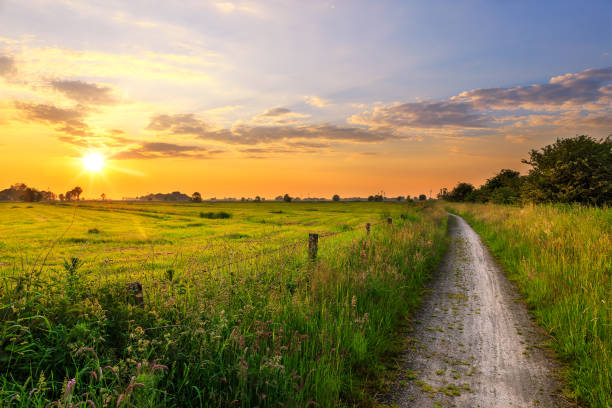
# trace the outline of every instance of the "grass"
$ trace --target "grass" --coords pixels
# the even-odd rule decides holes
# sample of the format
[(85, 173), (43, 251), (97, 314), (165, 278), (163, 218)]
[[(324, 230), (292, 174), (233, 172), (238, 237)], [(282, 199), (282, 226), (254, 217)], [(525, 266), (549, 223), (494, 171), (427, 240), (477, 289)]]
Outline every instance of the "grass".
[[(446, 216), (440, 208), (391, 203), (319, 203), (177, 204), (85, 203), (75, 210), (72, 206), (36, 204), (30, 209), (0, 204), (0, 229), (7, 232), (1, 237), (0, 278), (0, 404), (13, 407), (74, 406), (239, 406), (318, 406), (329, 407), (371, 404), (364, 390), (369, 378), (376, 378), (380, 360), (394, 345), (394, 336), (406, 314), (417, 302), (421, 288), (445, 247)], [(320, 232), (318, 259), (313, 262), (307, 258), (307, 232)], [(199, 212), (227, 212), (232, 218), (201, 218)], [(140, 305), (137, 284), (142, 283), (144, 303)], [(370, 236), (365, 234), (364, 222), (373, 222)], [(388, 216), (394, 219), (393, 226), (385, 224)]]
[(545, 205), (520, 207), (470, 204), (452, 204), (450, 210), (463, 216), (480, 235), (503, 265), (511, 280), (515, 281), (538, 321), (552, 335), (552, 346), (569, 368), (566, 377), (574, 397), (590, 406), (606, 408), (612, 406), (612, 357), (612, 326), (611, 322), (612, 288), (612, 233), (612, 209), (575, 206)]

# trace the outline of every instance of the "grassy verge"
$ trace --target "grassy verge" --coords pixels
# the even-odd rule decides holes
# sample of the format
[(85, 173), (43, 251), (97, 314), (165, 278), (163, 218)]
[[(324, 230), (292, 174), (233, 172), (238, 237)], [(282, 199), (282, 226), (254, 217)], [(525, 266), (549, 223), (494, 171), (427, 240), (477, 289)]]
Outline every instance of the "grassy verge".
[(450, 210), (464, 217), (480, 235), (503, 265), (511, 280), (515, 281), (540, 324), (548, 330), (553, 339), (552, 346), (569, 367), (569, 371), (566, 375), (574, 397), (590, 406), (606, 408), (612, 406), (612, 360), (610, 355), (612, 350), (611, 300), (612, 286), (612, 258), (611, 254), (612, 210), (574, 206), (560, 206), (546, 205), (519, 207), (470, 204), (452, 204)]
[[(418, 299), (421, 287), (444, 249), (446, 216), (440, 208), (407, 207), (403, 217), (394, 219), (393, 226), (375, 224), (369, 237), (361, 229), (323, 238), (320, 242), (320, 256), (314, 264), (307, 259), (305, 247), (290, 247), (266, 256), (212, 271), (195, 262), (181, 262), (181, 269), (151, 268), (94, 279), (99, 273), (77, 260), (70, 260), (61, 268), (49, 268), (39, 272), (17, 271), (0, 282), (0, 406), (42, 407), (54, 402), (56, 406), (234, 406), (238, 407), (299, 406), (333, 407), (360, 403), (368, 399), (363, 393), (365, 379), (377, 370), (381, 356), (392, 346), (394, 332)], [(138, 305), (125, 284), (134, 281), (141, 282), (144, 288), (144, 305)]]

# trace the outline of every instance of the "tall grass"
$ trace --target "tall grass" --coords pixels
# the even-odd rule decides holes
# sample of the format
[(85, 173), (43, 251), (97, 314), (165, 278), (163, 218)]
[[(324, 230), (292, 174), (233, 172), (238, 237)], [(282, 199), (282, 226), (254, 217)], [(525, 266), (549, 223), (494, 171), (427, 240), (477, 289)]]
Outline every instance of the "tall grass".
[[(207, 269), (197, 257), (181, 260), (179, 268), (163, 267), (163, 262), (152, 262), (153, 267), (100, 278), (100, 273), (77, 260), (68, 260), (62, 269), (48, 269), (38, 276), (22, 275), (17, 271), (0, 286), (0, 400), (5, 406), (42, 407), (55, 401), (55, 406), (181, 406), (294, 407), (314, 406), (333, 407), (366, 401), (363, 380), (375, 370), (383, 353), (390, 349), (393, 335), (406, 313), (417, 301), (420, 289), (444, 248), (446, 219), (442, 209), (430, 208), (420, 211), (407, 207), (408, 215), (391, 226), (384, 224), (373, 226), (369, 237), (364, 230), (349, 231), (320, 240), (320, 257), (313, 263), (307, 257), (305, 245), (299, 243), (243, 263), (229, 263), (221, 268)], [(144, 306), (135, 303), (125, 283), (138, 281), (144, 286)], [(232, 247), (226, 247), (225, 257), (233, 259)]]
[(594, 407), (610, 407), (612, 403), (612, 325), (611, 321), (612, 289), (612, 210), (577, 206), (541, 205), (521, 208), (506, 206), (467, 204), (451, 204), (451, 210), (465, 217), (488, 245), (504, 266), (510, 278), (517, 283), (529, 306), (539, 321), (551, 334), (554, 348), (568, 366), (567, 379), (576, 398)]

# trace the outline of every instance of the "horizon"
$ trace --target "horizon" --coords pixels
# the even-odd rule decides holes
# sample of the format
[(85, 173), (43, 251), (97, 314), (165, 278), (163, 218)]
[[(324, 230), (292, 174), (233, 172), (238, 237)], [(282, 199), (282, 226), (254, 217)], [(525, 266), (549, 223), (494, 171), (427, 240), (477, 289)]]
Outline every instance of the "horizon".
[(59, 194), (79, 184), (87, 197), (99, 197), (103, 192), (110, 200), (176, 191), (190, 195), (197, 190), (204, 197), (275, 197), (281, 193), (299, 197), (364, 197), (384, 191), (387, 197), (428, 195), (465, 181), (477, 187), (504, 167), (525, 173), (528, 166), (520, 162), (532, 150), (581, 133), (602, 139), (612, 133), (612, 5), (606, 1), (581, 2), (515, 2), (511, 4), (475, 3), (359, 2), (231, 1), (188, 2), (179, 7), (166, 1), (149, 8), (144, 3), (48, 1), (42, 0), (25, 4), (14, 1), (0, 2), (0, 90), (0, 190), (18, 183)]

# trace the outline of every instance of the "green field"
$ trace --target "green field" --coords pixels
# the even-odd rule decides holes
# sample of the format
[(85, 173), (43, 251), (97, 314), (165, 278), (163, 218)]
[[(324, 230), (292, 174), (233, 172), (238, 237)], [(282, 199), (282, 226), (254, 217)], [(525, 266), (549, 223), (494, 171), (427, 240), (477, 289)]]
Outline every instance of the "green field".
[[(446, 215), (439, 206), (393, 203), (249, 203), (181, 204), (104, 202), (72, 204), (0, 203), (0, 401), (9, 406), (44, 406), (56, 400), (58, 406), (176, 406), (328, 406), (367, 404), (369, 398), (363, 390), (382, 371), (381, 358), (392, 348), (399, 325), (418, 300), (420, 289), (445, 248)], [(307, 257), (307, 233), (319, 233), (319, 254), (314, 262)], [(138, 281), (144, 287), (144, 304), (140, 306), (125, 284)], [(372, 223), (371, 234), (366, 235), (366, 222)]]
[(540, 324), (550, 333), (553, 347), (568, 367), (567, 377), (573, 397), (593, 407), (610, 407), (612, 403), (612, 329), (612, 209), (564, 205), (543, 205), (519, 207), (487, 204), (464, 204), (454, 203), (449, 205), (449, 211), (462, 215), (481, 236), (501, 262), (510, 279), (516, 282)]

